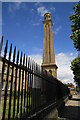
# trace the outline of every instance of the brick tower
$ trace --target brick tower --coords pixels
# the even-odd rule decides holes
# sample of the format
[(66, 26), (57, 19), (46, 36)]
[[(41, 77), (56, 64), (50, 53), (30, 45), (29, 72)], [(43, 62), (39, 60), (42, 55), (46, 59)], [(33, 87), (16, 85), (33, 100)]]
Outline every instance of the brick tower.
[(57, 78), (57, 68), (58, 68), (56, 64), (55, 63), (55, 55), (54, 50), (53, 35), (52, 28), (53, 24), (51, 18), (51, 14), (50, 13), (46, 13), (44, 16), (43, 27), (43, 57), (42, 66), (43, 70), (47, 70), (46, 71), (51, 73), (49, 74), (51, 74), (55, 77)]

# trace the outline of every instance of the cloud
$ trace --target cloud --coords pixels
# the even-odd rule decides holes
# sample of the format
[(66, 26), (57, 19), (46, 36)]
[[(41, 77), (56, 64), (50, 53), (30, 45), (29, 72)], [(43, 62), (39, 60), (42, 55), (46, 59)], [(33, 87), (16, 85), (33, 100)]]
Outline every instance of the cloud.
[(71, 62), (76, 56), (76, 54), (72, 53), (67, 54), (65, 53), (60, 53), (56, 55), (56, 63), (58, 67), (57, 73), (58, 75), (58, 79), (60, 79), (63, 83), (67, 83), (72, 82), (73, 83), (74, 82), (73, 77), (74, 77), (70, 67), (71, 66)]
[(36, 7), (41, 5), (41, 2), (36, 2), (35, 4), (35, 8)]
[(42, 54), (43, 50), (43, 49), (36, 47), (33, 48), (34, 52), (36, 52), (40, 54)]
[[(59, 80), (64, 83), (72, 83), (70, 82), (74, 83), (73, 77), (74, 77), (70, 67), (71, 66), (71, 62), (76, 56), (76, 54), (75, 54), (71, 52), (72, 53), (58, 53), (56, 56), (56, 63), (58, 67), (57, 74)], [(30, 57), (34, 60), (40, 65), (42, 64), (42, 54), (33, 54), (35, 55), (30, 55)]]
[(50, 11), (55, 11), (56, 10), (55, 7), (52, 6), (50, 9)]
[(29, 57), (30, 57), (36, 62), (37, 62), (40, 66), (42, 62), (42, 55), (38, 54), (33, 54), (35, 55), (29, 55)]
[(51, 12), (49, 13), (54, 12), (56, 11), (54, 10), (56, 10), (54, 6), (50, 6), (49, 9), (47, 6), (47, 8), (41, 3), (35, 3), (35, 5), (37, 8), (37, 12), (42, 18), (46, 12)]
[(36, 10), (32, 8), (30, 11), (32, 13), (36, 12), (34, 11)]
[[(21, 2), (20, 1), (16, 2), (12, 2), (8, 3), (8, 11), (10, 15), (10, 19), (11, 17), (13, 19), (17, 13), (18, 12), (23, 9), (23, 10), (27, 11), (29, 9), (26, 7), (26, 3), (25, 2)], [(16, 25), (19, 26), (19, 24)]]
[(36, 47), (34, 47), (33, 50), (34, 54), (28, 56), (32, 58), (32, 60), (33, 60), (40, 65), (42, 64), (42, 55), (43, 49)]
[(55, 30), (54, 28), (53, 34), (57, 35), (62, 28), (62, 26), (58, 26)]
[(31, 25), (35, 26), (39, 26), (41, 24), (39, 23), (34, 23)]
[(14, 3), (10, 3), (8, 7), (8, 11), (11, 12), (15, 11), (20, 9), (21, 5), (21, 2), (16, 2)]
[(17, 10), (18, 12), (22, 7), (22, 9), (27, 10), (26, 3), (22, 2), (12, 2), (14, 3), (9, 3), (8, 6), (8, 10), (11, 14), (11, 17), (14, 17), (15, 14)]
[(42, 18), (46, 12), (48, 12), (50, 11), (43, 6), (40, 7), (38, 7), (37, 10), (38, 13)]

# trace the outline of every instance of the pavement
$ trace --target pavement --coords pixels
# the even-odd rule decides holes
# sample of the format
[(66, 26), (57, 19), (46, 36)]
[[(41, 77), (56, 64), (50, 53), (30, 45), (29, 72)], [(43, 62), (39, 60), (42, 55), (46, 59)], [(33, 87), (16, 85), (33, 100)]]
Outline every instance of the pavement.
[(80, 93), (76, 95), (73, 95), (71, 100), (68, 100), (61, 112), (60, 112), (58, 116), (58, 120), (80, 120)]

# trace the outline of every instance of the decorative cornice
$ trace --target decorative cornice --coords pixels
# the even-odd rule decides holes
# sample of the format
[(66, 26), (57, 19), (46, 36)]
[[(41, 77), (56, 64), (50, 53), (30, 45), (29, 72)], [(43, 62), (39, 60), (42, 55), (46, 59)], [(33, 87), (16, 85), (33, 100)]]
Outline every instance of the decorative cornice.
[(44, 19), (43, 24), (46, 23), (52, 22), (51, 23), (53, 27), (53, 25), (52, 20), (45, 20)]
[(49, 67), (53, 66), (57, 68), (58, 69), (57, 65), (55, 63), (51, 63), (47, 64), (42, 63), (41, 67)]

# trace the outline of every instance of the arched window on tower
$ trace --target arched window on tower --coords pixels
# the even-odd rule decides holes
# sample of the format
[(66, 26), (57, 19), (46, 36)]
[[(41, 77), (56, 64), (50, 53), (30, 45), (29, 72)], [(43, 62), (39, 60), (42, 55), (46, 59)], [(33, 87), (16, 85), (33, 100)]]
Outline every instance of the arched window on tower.
[(52, 76), (52, 70), (49, 70), (49, 72)]
[(45, 74), (47, 75), (47, 70), (45, 70)]

